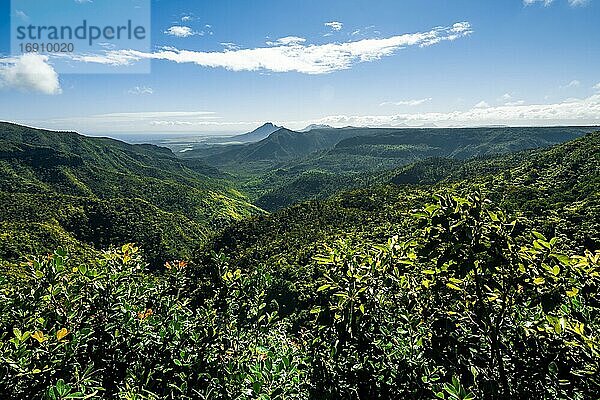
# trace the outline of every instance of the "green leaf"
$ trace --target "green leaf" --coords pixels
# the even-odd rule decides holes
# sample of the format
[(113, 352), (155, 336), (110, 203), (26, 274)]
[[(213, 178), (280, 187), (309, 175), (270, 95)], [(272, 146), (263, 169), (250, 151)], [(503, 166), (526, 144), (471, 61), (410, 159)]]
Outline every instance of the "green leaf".
[(536, 285), (543, 285), (545, 283), (545, 279), (542, 277), (537, 277), (539, 278), (535, 278), (533, 282)]
[(560, 320), (556, 320), (558, 321), (554, 324), (554, 329), (555, 333), (560, 334), (562, 332), (563, 328), (563, 327)]
[(65, 384), (63, 379), (59, 379), (56, 384), (56, 388), (58, 393), (60, 397), (63, 397), (67, 395), (70, 390), (70, 386), (69, 386)]
[(579, 289), (574, 287), (570, 290), (567, 290), (566, 293), (568, 297), (575, 297), (579, 293)]
[(425, 207), (425, 211), (430, 214), (434, 211), (440, 208), (440, 206), (436, 204), (432, 204)]
[(544, 235), (543, 235), (540, 233), (536, 231), (532, 231), (532, 234), (538, 239), (543, 240), (541, 241), (545, 241), (547, 240)]
[(553, 254), (555, 253), (549, 255), (551, 256), (558, 260), (561, 264), (565, 265), (569, 265), (570, 263), (570, 257), (567, 256), (562, 254)]
[(329, 284), (325, 284), (321, 286), (317, 289), (317, 292), (321, 292), (326, 290), (330, 288), (332, 286)]
[(328, 264), (333, 262), (333, 255), (329, 256), (315, 256), (314, 255), (313, 260), (317, 261), (318, 264)]

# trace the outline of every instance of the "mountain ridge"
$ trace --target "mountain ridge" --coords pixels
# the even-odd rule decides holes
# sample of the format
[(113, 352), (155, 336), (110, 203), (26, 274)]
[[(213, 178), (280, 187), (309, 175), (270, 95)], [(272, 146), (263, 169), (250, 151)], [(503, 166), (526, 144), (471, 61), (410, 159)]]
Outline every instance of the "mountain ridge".
[(300, 130), (297, 132), (308, 132), (315, 129), (337, 129), (327, 124), (311, 124)]

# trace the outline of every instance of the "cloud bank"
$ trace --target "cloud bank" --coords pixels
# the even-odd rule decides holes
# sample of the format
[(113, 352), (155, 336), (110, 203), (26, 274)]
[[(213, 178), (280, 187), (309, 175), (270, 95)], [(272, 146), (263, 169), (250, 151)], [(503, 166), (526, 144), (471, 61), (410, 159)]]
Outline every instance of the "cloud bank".
[[(523, 4), (527, 6), (532, 5), (536, 3), (541, 3), (546, 7), (550, 6), (554, 1), (555, 0), (523, 0)], [(572, 7), (584, 6), (588, 4), (590, 0), (567, 0), (569, 5)]]
[(426, 32), (411, 33), (385, 38), (366, 39), (341, 43), (306, 44), (306, 39), (292, 36), (267, 43), (268, 47), (261, 47), (249, 49), (227, 49), (223, 51), (212, 52), (192, 51), (173, 48), (164, 48), (155, 52), (142, 52), (134, 50), (124, 50), (108, 51), (99, 55), (76, 55), (72, 58), (77, 61), (119, 66), (128, 65), (143, 59), (164, 60), (179, 63), (192, 63), (203, 67), (222, 68), (233, 71), (298, 72), (308, 74), (325, 74), (348, 69), (358, 63), (375, 61), (408, 47), (427, 47), (446, 41), (451, 41), (469, 36), (473, 32), (469, 22), (459, 22), (451, 26), (436, 27)]
[[(296, 120), (273, 120), (278, 125), (282, 125), (292, 129), (301, 129), (310, 124), (324, 124), (340, 128), (347, 126), (380, 127), (417, 127), (426, 126), (449, 127), (467, 127), (493, 125), (532, 126), (575, 125), (600, 125), (600, 93), (589, 97), (548, 104), (522, 104), (494, 106), (478, 107), (474, 106), (467, 110), (444, 112), (406, 113), (396, 113), (385, 115), (331, 115), (320, 118)], [(230, 120), (210, 111), (162, 111), (160, 112), (138, 112), (101, 114), (84, 117), (73, 117), (39, 121), (21, 121), (22, 123), (54, 129), (67, 129), (90, 132), (154, 132), (158, 129), (162, 132), (207, 132), (240, 133), (251, 130), (265, 122), (260, 120)]]
[(379, 105), (381, 106), (386, 106), (390, 105), (397, 106), (418, 106), (423, 104), (432, 100), (432, 98), (425, 98), (421, 99), (418, 99), (404, 100), (392, 102), (384, 102)]
[(572, 99), (558, 103), (524, 105), (520, 101), (515, 104), (490, 107), (486, 102), (480, 102), (468, 110), (464, 111), (417, 113), (409, 113), (389, 115), (362, 115), (354, 116), (342, 115), (330, 116), (310, 122), (341, 127), (350, 125), (357, 126), (416, 126), (434, 124), (441, 127), (491, 125), (499, 124), (512, 125), (546, 125), (572, 123), (577, 124), (600, 124), (600, 93), (583, 99)]

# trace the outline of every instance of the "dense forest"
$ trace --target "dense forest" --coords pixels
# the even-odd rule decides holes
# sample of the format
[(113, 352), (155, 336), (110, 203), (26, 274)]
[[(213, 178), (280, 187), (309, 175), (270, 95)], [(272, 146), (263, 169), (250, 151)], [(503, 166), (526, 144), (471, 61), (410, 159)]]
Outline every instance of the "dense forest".
[[(181, 154), (187, 159), (199, 159), (235, 175), (237, 181), (242, 183), (240, 188), (257, 205), (265, 210), (272, 211), (306, 200), (327, 198), (340, 191), (370, 186), (377, 183), (388, 183), (388, 176), (382, 176), (382, 171), (388, 171), (433, 158), (441, 158), (451, 160), (464, 160), (476, 157), (492, 157), (502, 154), (549, 146), (571, 140), (595, 129), (586, 127), (496, 128), (425, 129), (349, 128), (319, 128), (297, 133), (284, 128), (275, 131), (266, 138), (255, 142), (214, 147), (207, 144)], [(240, 135), (230, 140), (246, 141), (247, 135)]]
[(9, 258), (25, 254), (37, 254), (50, 251), (60, 243), (67, 243), (66, 248), (79, 253), (79, 242), (99, 249), (106, 248), (112, 244), (134, 241), (146, 244), (146, 255), (151, 262), (163, 263), (168, 258), (189, 257), (195, 245), (216, 227), (263, 211), (247, 202), (245, 196), (235, 189), (222, 173), (199, 160), (184, 160), (176, 158), (169, 149), (148, 145), (131, 145), (111, 139), (85, 137), (76, 133), (43, 131), (0, 122), (0, 222), (2, 229), (0, 257)]
[(509, 399), (596, 399), (600, 391), (600, 133), (593, 128), (509, 128), (386, 130), (320, 128), (301, 133), (280, 129), (255, 142), (231, 145), (207, 157), (206, 150), (175, 155), (167, 148), (0, 124), (0, 395), (9, 399), (121, 398), (126, 399)]

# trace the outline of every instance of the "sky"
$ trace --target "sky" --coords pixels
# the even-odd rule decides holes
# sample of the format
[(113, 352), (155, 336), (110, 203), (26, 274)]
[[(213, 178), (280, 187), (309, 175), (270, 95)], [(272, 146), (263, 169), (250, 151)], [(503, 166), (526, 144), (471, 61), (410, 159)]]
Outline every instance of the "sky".
[[(268, 121), (297, 130), (314, 123), (335, 126), (387, 126), (600, 125), (600, 0), (447, 0), (323, 0), (255, 1), (149, 0), (148, 42), (140, 46), (130, 42), (112, 46), (106, 43), (64, 54), (21, 54), (10, 47), (15, 25), (31, 23), (40, 15), (62, 17), (75, 24), (85, 13), (110, 25), (132, 16), (112, 6), (109, 0), (48, 0), (43, 4), (56, 3), (51, 12), (29, 0), (0, 0), (0, 120), (59, 130), (73, 130), (86, 134), (142, 132), (147, 133), (244, 133)], [(137, 4), (145, 0), (118, 0)]]

